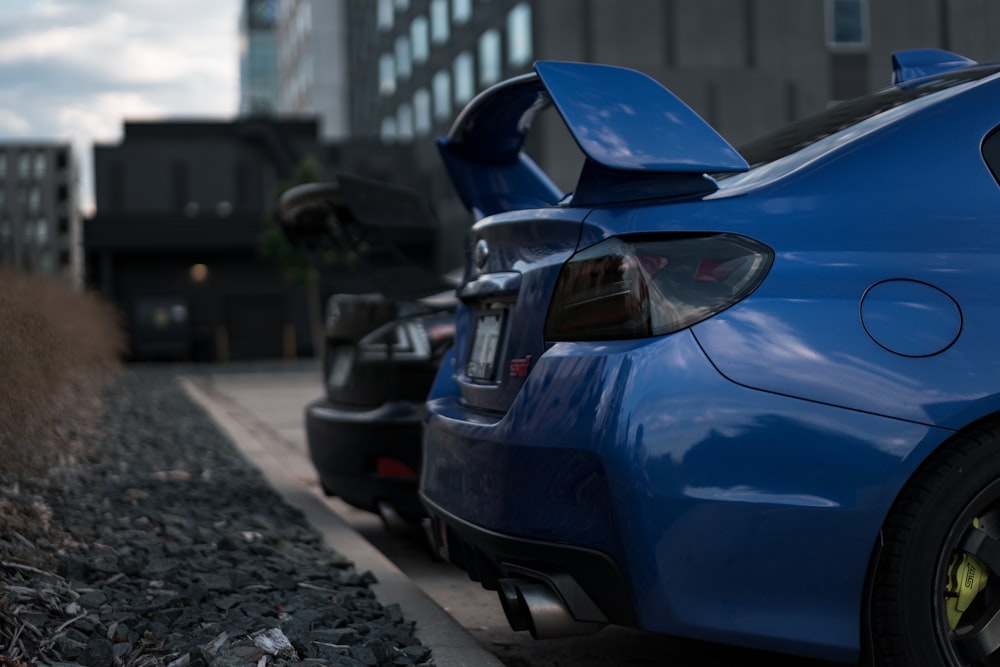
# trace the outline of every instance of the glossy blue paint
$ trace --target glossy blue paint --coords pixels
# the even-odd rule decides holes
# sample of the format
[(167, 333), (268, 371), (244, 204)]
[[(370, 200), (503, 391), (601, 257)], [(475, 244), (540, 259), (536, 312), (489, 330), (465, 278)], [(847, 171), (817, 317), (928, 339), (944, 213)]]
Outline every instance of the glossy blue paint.
[(749, 166), (735, 149), (687, 105), (651, 77), (630, 69), (589, 63), (537, 62), (534, 68), (574, 138), (589, 159), (605, 168), (613, 170), (692, 173), (697, 174), (746, 171)]
[(549, 101), (536, 74), (528, 74), (496, 85), (482, 92), (465, 107), (454, 123), (447, 136), (438, 140), (438, 147), (445, 166), (461, 199), (477, 219), (504, 211), (550, 206), (563, 199), (563, 194), (548, 177), (522, 150), (526, 134), (535, 115), (548, 106)]
[(975, 61), (945, 50), (937, 49), (914, 49), (894, 52), (892, 56), (893, 75), (892, 80), (893, 84), (900, 84), (924, 77), (964, 68), (976, 64)]
[(911, 357), (924, 357), (939, 354), (946, 350), (957, 340), (962, 328), (962, 315), (957, 303), (945, 292), (931, 285), (917, 281), (896, 279), (877, 283), (866, 291), (861, 304), (861, 319), (866, 332), (877, 343), (886, 349), (899, 355)]
[[(646, 124), (624, 129), (630, 111), (615, 103), (647, 88), (649, 80), (590, 66), (539, 63), (533, 95), (547, 89), (599, 175), (582, 197), (535, 209), (514, 207), (478, 221), (469, 242), (487, 241), (491, 251), (483, 267), (467, 266), (465, 297), (458, 314), (454, 364), (444, 366), (427, 405), (421, 493), (436, 507), (491, 534), (600, 551), (618, 562), (631, 586), (627, 595), (643, 629), (844, 661), (859, 658), (867, 576), (885, 515), (914, 470), (955, 432), (1000, 410), (1000, 185), (1000, 150), (991, 139), (1000, 123), (1000, 81), (993, 68), (912, 79), (921, 60), (912, 54), (900, 57), (906, 84), (837, 111), (834, 125), (818, 125), (815, 142), (798, 141), (780, 152), (782, 136), (746, 150), (750, 171), (729, 176), (697, 173), (723, 161), (704, 158), (719, 145), (712, 138), (684, 146), (694, 179), (712, 178), (712, 187), (674, 191), (659, 170), (683, 168)], [(686, 330), (662, 337), (573, 343), (544, 340), (545, 319), (558, 275), (573, 254), (612, 236), (656, 236), (738, 233), (771, 247), (775, 259), (763, 283), (742, 301)], [(528, 375), (473, 382), (463, 372), (479, 311), (504, 307), (507, 315), (499, 366), (531, 356)], [(666, 96), (649, 94), (640, 114), (675, 106)], [(792, 566), (800, 585), (782, 585)], [(615, 154), (609, 136), (630, 149)]]
[[(949, 434), (945, 431), (742, 388), (725, 380), (711, 365), (688, 330), (675, 335), (639, 341), (555, 344), (540, 358), (506, 415), (488, 418), (451, 393), (431, 398), (425, 429), (425, 468), (421, 489), (428, 499), (489, 530), (546, 540), (565, 541), (607, 552), (626, 563), (644, 629), (847, 660), (858, 645), (857, 611), (872, 546), (884, 512), (920, 457)], [(781, 586), (793, 553), (797, 577), (809, 586)], [(695, 574), (711, 572), (710, 585)]]

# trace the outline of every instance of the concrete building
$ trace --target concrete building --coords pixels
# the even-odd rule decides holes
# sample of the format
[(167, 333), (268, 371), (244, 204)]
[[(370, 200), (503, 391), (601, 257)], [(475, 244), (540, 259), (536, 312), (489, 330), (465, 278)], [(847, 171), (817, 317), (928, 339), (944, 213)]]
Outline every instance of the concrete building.
[[(628, 0), (349, 0), (351, 126), (354, 136), (380, 136), (384, 141), (420, 144), (430, 156), (433, 138), (446, 132), (457, 112), (475, 93), (500, 80), (529, 71), (534, 60), (571, 60), (635, 67), (665, 84), (737, 146), (781, 124), (890, 83), (890, 52), (904, 48), (939, 47), (981, 60), (1000, 57), (1000, 44), (993, 38), (1000, 29), (1000, 4), (986, 0)], [(571, 139), (554, 127), (554, 118), (542, 118), (542, 130), (529, 148), (534, 158), (566, 188), (575, 183), (577, 165)]]
[[(276, 214), (279, 192), (295, 183), (306, 160), (314, 162), (322, 179), (343, 172), (423, 190), (418, 172), (397, 180), (398, 165), (406, 164), (409, 148), (360, 140), (343, 145), (320, 142), (317, 119), (246, 117), (234, 121), (184, 120), (125, 122), (121, 142), (94, 146), (96, 214), (83, 224), (88, 286), (118, 306), (130, 338), (129, 357), (135, 360), (185, 359), (207, 361), (311, 356), (317, 348), (313, 337), (320, 305), (332, 292), (373, 290), (364, 272), (333, 266), (323, 272), (316, 292), (290, 279), (283, 267), (263, 253), (262, 238)], [(428, 239), (419, 239), (418, 252), (434, 260), (433, 229), (428, 229)]]
[(94, 146), (96, 215), (85, 222), (84, 233), (88, 284), (118, 306), (130, 337), (130, 358), (216, 360), (298, 356), (312, 354), (309, 313), (304, 292), (284, 279), (277, 265), (262, 258), (258, 250), (266, 219), (274, 211), (279, 184), (291, 179), (298, 163), (319, 151), (315, 121), (248, 118), (232, 121), (199, 120), (126, 122), (121, 142)]
[(42, 142), (0, 143), (0, 263), (24, 271), (64, 276), (75, 286), (82, 286), (81, 217), (78, 202), (78, 174), (72, 148), (68, 143)]
[(301, 114), (319, 117), (321, 136), (326, 141), (342, 141), (350, 135), (349, 103), (350, 81), (347, 67), (348, 37), (348, 25), (346, 21), (346, 0), (279, 0), (276, 26), (278, 75), (278, 111), (283, 114)]
[(277, 14), (277, 0), (243, 0), (239, 20), (239, 110), (241, 115), (267, 114), (274, 113), (278, 107), (277, 42), (276, 36)]

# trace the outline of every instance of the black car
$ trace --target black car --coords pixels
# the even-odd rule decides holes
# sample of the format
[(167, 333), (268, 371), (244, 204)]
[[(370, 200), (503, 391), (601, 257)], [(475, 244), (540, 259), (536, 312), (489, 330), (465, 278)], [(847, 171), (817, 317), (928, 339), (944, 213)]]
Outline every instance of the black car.
[(349, 175), (338, 175), (336, 182), (306, 184), (287, 191), (280, 200), (280, 222), (288, 237), (318, 262), (323, 253), (334, 249), (351, 253), (357, 263), (349, 278), (355, 291), (336, 293), (328, 299), (325, 313), (323, 363), (324, 395), (306, 406), (305, 419), (309, 453), (325, 493), (358, 508), (378, 513), (387, 523), (400, 519), (415, 523), (426, 514), (416, 492), (421, 462), (421, 426), (424, 403), (440, 362), (454, 337), (455, 286), (458, 276), (435, 274), (421, 257), (426, 256), (437, 226), (425, 199), (412, 190)]

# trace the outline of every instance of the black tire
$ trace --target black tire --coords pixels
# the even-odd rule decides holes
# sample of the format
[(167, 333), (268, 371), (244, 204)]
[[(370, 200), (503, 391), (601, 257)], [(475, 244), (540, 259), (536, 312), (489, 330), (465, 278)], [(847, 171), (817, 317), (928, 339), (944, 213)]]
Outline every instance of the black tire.
[[(922, 466), (897, 499), (883, 528), (883, 548), (877, 564), (870, 609), (872, 646), (877, 666), (944, 667), (1000, 665), (1000, 541), (1000, 427), (1000, 422), (993, 422), (957, 435)], [(953, 631), (946, 604), (967, 584), (969, 591), (977, 590), (966, 610), (956, 619)]]

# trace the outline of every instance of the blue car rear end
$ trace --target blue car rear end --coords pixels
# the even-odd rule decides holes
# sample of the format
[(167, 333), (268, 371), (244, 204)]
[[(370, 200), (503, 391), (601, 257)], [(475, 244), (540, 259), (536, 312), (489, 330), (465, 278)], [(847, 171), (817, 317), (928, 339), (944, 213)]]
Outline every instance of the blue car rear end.
[[(995, 230), (1000, 210), (1000, 188), (980, 150), (1000, 122), (1000, 87), (992, 70), (922, 52), (897, 57), (897, 86), (738, 152), (660, 85), (632, 71), (584, 64), (538, 63), (536, 73), (502, 84), (472, 101), (440, 148), (466, 205), (481, 219), (472, 230), (453, 349), (442, 365), (427, 403), (421, 492), (441, 554), (498, 593), (512, 628), (547, 637), (595, 631), (607, 623), (841, 661), (858, 661), (865, 642), (866, 608), (886, 517), (921, 464), (959, 430), (1000, 410), (995, 364), (1000, 248)], [(556, 107), (586, 156), (579, 183), (570, 195), (560, 194), (521, 150), (532, 115), (548, 104)]]

